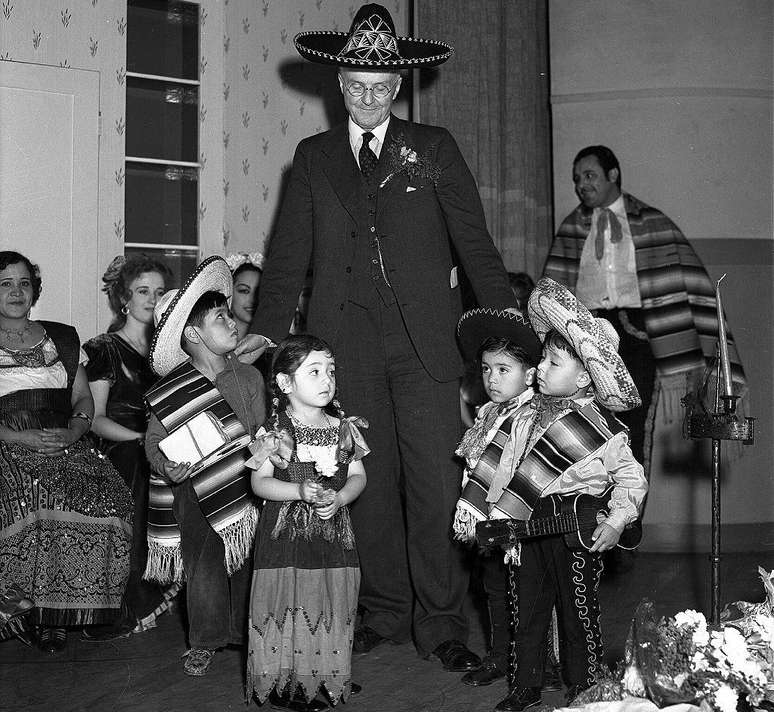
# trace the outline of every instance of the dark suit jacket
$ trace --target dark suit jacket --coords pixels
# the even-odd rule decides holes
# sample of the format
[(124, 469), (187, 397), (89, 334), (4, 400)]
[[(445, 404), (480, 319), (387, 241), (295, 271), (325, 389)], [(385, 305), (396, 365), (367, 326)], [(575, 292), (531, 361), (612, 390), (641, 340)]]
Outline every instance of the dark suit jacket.
[[(374, 234), (379, 236), (386, 270), (411, 338), (427, 372), (441, 382), (460, 376), (461, 362), (455, 339), (456, 324), (462, 310), (458, 286), (451, 286), (451, 272), (454, 265), (452, 246), (470, 281), (479, 304), (501, 308), (515, 305), (503, 263), (486, 229), (485, 218), (475, 182), (453, 138), (446, 129), (407, 122), (391, 116), (376, 175), (370, 186), (362, 178), (350, 146), (346, 122), (324, 133), (302, 140), (297, 147), (289, 183), (269, 250), (251, 330), (277, 340), (286, 336), (310, 262), (314, 273), (307, 323), (308, 332), (328, 341), (341, 360), (347, 357), (336, 349), (346, 325), (341, 319), (345, 304), (356, 292), (355, 280), (372, 278), (352, 269), (356, 251), (371, 243)], [(437, 181), (421, 176), (410, 177), (391, 156), (390, 147), (397, 140), (439, 171)], [(376, 191), (375, 202), (367, 198)]]

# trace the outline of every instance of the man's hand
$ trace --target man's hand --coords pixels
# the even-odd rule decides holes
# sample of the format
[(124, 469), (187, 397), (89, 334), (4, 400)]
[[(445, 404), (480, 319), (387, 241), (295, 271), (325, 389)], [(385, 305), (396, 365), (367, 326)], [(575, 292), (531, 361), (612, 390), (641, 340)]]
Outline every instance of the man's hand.
[(252, 364), (270, 347), (277, 345), (266, 337), (256, 334), (247, 334), (244, 338), (240, 340), (234, 350), (234, 355), (238, 357), (239, 361), (246, 364)]

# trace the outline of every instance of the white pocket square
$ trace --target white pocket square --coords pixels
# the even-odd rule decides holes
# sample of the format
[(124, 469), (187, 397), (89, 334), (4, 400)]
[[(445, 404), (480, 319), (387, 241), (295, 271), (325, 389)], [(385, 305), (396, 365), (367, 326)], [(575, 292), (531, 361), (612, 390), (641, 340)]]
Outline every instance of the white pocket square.
[(416, 191), (416, 188), (411, 186), (408, 186), (406, 189), (407, 194), (409, 192)]

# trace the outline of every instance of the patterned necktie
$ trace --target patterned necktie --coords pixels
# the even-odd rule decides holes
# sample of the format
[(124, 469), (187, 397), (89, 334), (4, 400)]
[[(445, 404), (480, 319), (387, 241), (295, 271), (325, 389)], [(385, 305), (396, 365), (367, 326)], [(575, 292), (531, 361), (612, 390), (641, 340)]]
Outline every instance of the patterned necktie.
[(374, 138), (374, 134), (371, 131), (363, 133), (363, 139), (361, 148), (358, 154), (360, 169), (364, 177), (368, 180), (378, 164), (378, 158), (369, 145), (372, 138)]
[(595, 255), (597, 260), (601, 261), (604, 254), (604, 234), (609, 222), (611, 238), (611, 243), (617, 243), (622, 241), (622, 228), (619, 220), (613, 211), (608, 208), (601, 208), (598, 216), (595, 243)]

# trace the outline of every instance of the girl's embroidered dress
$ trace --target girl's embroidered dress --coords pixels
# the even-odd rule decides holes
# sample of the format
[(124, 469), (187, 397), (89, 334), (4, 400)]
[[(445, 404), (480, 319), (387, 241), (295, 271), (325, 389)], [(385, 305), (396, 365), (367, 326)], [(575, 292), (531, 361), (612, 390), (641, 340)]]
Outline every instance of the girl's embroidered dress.
[[(330, 520), (324, 521), (316, 515), (312, 506), (301, 501), (266, 501), (261, 517), (255, 550), (249, 625), (249, 649), (247, 669), (247, 692), (264, 702), (274, 687), (280, 695), (287, 687), (291, 695), (299, 685), (309, 701), (324, 686), (332, 700), (347, 699), (350, 693), (351, 653), (360, 579), (359, 565), (347, 506), (342, 506)], [(314, 460), (326, 470), (324, 463), (335, 463), (339, 434), (338, 425), (319, 428), (293, 425), (284, 413), (279, 415), (279, 426), (291, 432), (296, 446), (287, 470), (275, 469), (274, 477), (284, 481), (299, 482), (315, 478), (327, 489), (340, 490), (346, 482), (348, 466), (339, 464), (330, 478), (315, 472)]]

